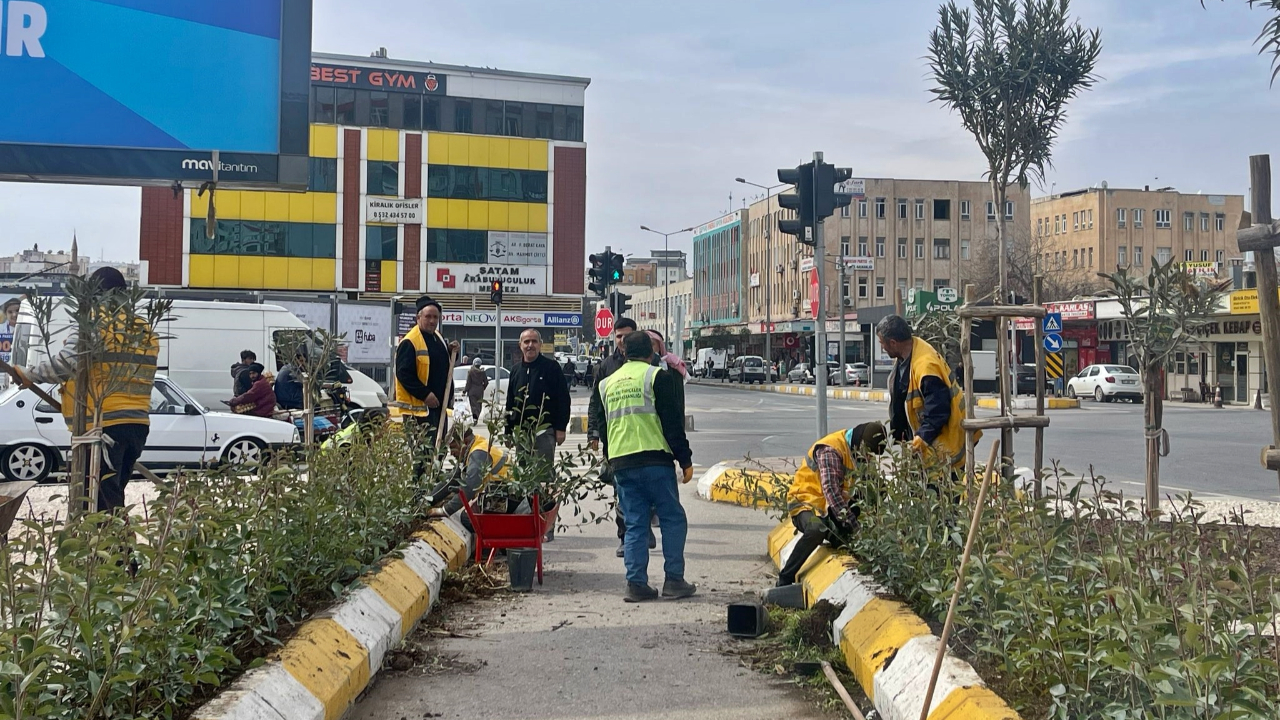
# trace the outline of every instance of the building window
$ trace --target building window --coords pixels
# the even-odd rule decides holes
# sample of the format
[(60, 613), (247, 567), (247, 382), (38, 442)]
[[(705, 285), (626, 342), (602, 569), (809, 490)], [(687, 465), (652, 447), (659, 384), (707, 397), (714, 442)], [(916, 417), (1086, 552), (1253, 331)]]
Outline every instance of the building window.
[(925, 244), (923, 238), (915, 238), (915, 259), (923, 259), (924, 257)]
[(1215, 216), (1215, 230), (1219, 232), (1224, 231), (1225, 221), (1225, 215), (1221, 213), (1217, 213)]
[(857, 297), (864, 300), (868, 298), (868, 277), (857, 277)]
[(369, 95), (369, 108), (368, 125), (372, 127), (390, 127), (390, 106), (388, 93), (379, 91), (372, 91)]
[(933, 256), (936, 259), (950, 259), (951, 254), (950, 251), (950, 239), (945, 239), (935, 238), (933, 242), (933, 247), (934, 251)]
[(840, 217), (845, 218), (850, 218), (850, 207), (846, 205), (840, 208)]
[(841, 256), (848, 256), (850, 253), (850, 246), (851, 240), (850, 236), (841, 236), (840, 251)]
[(1143, 266), (1143, 248), (1140, 246), (1135, 246), (1133, 250), (1133, 255), (1134, 265), (1138, 267)]
[(875, 241), (875, 256), (881, 258), (885, 257), (885, 242), (887, 240), (883, 237), (877, 237)]
[(935, 199), (933, 202), (933, 220), (949, 220), (951, 215), (950, 210), (950, 200), (944, 199)]
[(315, 123), (322, 124), (331, 124), (335, 122), (336, 87), (313, 86), (311, 94), (312, 98), (311, 120)]
[(1091, 229), (1094, 227), (1094, 213), (1092, 209), (1087, 210), (1088, 220), (1088, 228)]
[(1089, 246), (1088, 251), (1088, 255), (1089, 259), (1088, 261), (1089, 267), (1093, 267), (1094, 263), (1094, 248)]
[(1080, 231), (1080, 224), (1079, 217), (1080, 213), (1078, 211), (1073, 213), (1073, 231)]
[(886, 215), (886, 198), (876, 198), (875, 203), (876, 219), (884, 219)]
[(366, 227), (365, 260), (397, 260), (398, 231), (399, 226), (375, 226), (371, 225)]
[(1132, 210), (1133, 218), (1133, 228), (1143, 228), (1144, 220), (1145, 213), (1144, 209), (1139, 208), (1135, 208)]
[(1155, 259), (1158, 263), (1163, 264), (1170, 262), (1172, 255), (1172, 247), (1157, 247), (1155, 257)]
[(925, 201), (922, 199), (915, 199), (915, 220), (923, 220), (925, 217)]
[(474, 230), (442, 229), (430, 228), (426, 230), (426, 261), (434, 262), (484, 263), (488, 261), (487, 241), (488, 235), (487, 231)]
[(1201, 262), (1208, 262), (1209, 258), (1209, 252), (1206, 248), (1205, 250), (1201, 250), (1200, 257)]
[(519, 170), (443, 165), (428, 165), (427, 196), (432, 198), (491, 200), (514, 202), (547, 203), (547, 171)]
[(1127, 253), (1127, 246), (1119, 246), (1117, 249), (1117, 260), (1118, 266), (1126, 266), (1128, 262)]
[(310, 168), (308, 190), (314, 192), (325, 192), (332, 193), (337, 191), (336, 164), (336, 159), (330, 158), (314, 158), (309, 158)]
[(1216, 250), (1215, 256), (1216, 262), (1221, 263), (1224, 261), (1224, 257), (1225, 255), (1224, 250)]
[(1118, 228), (1122, 229), (1126, 227), (1126, 209), (1122, 208), (1118, 208), (1116, 211), (1117, 225)]
[(898, 219), (908, 219), (908, 204), (906, 199), (897, 199), (897, 215)]
[[(1156, 210), (1156, 228), (1158, 229), (1162, 228), (1166, 229), (1173, 227), (1173, 210)], [(1137, 259), (1135, 255), (1135, 261)]]
[(913, 284), (917, 291), (923, 290), (924, 286), (924, 279), (916, 279)]
[(897, 239), (897, 257), (903, 259), (907, 258), (908, 254), (907, 249), (908, 242), (906, 237), (901, 237)]
[(898, 278), (896, 282), (897, 291), (898, 291), (901, 297), (905, 298), (907, 290), (907, 282), (905, 278)]
[(1043, 229), (1044, 222), (1043, 218), (1037, 218), (1036, 233), (1037, 236), (1044, 236)]
[(962, 239), (960, 242), (960, 258), (966, 260), (970, 259), (970, 241), (966, 239)]
[(971, 201), (967, 200), (962, 200), (960, 203), (961, 220), (971, 220)]
[(866, 200), (859, 200), (857, 204), (858, 206), (858, 218), (867, 218), (868, 214), (868, 204)]
[(1079, 268), (1079, 249), (1072, 249), (1072, 268)]
[(885, 282), (884, 278), (876, 278), (875, 284), (876, 282), (875, 296), (877, 300), (883, 300), (885, 297)]
[(1209, 232), (1209, 213), (1199, 213), (1200, 225), (1200, 232)]
[(842, 298), (844, 307), (852, 304), (850, 301), (850, 285), (847, 277), (842, 284)]
[[(1194, 218), (1194, 213), (1188, 212), (1184, 212), (1184, 231), (1189, 232), (1193, 230)], [(1159, 221), (1157, 221), (1157, 227), (1159, 227)], [(1157, 216), (1158, 218), (1159, 211), (1157, 211)]]
[(1004, 219), (1009, 220), (1014, 220), (1014, 215), (1015, 205), (1013, 201), (1005, 201)]
[(1189, 249), (1184, 251), (1184, 261), (1189, 262), (1193, 261), (1194, 255), (1194, 251)]
[(945, 278), (937, 278), (933, 280), (933, 289), (936, 291), (941, 288), (949, 287), (949, 279)]
[(992, 221), (996, 220), (995, 207), (994, 202), (990, 201), (986, 201), (986, 213), (988, 221)]
[(391, 162), (369, 161), (367, 165), (367, 176), (366, 193), (372, 195), (399, 196), (398, 162)]
[(335, 123), (341, 125), (354, 125), (356, 117), (356, 95), (354, 89), (340, 88), (336, 90), (335, 99)]
[[(862, 257), (866, 257), (869, 255), (868, 250), (868, 238), (865, 236), (859, 236), (858, 241), (858, 256)], [(847, 245), (846, 247), (846, 255), (847, 253)]]

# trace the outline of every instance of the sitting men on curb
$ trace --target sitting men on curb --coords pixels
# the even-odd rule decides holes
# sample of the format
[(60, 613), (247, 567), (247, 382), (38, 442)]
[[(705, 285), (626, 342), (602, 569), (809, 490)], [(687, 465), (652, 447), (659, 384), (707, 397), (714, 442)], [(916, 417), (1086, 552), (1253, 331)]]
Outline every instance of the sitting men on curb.
[(827, 540), (847, 538), (858, 529), (857, 519), (861, 509), (856, 505), (857, 490), (851, 487), (858, 463), (883, 452), (886, 444), (886, 433), (881, 422), (863, 423), (851, 429), (837, 431), (815, 442), (798, 471), (788, 493), (792, 523), (801, 536), (781, 570), (777, 583), (779, 587), (794, 584), (798, 573), (813, 552)]

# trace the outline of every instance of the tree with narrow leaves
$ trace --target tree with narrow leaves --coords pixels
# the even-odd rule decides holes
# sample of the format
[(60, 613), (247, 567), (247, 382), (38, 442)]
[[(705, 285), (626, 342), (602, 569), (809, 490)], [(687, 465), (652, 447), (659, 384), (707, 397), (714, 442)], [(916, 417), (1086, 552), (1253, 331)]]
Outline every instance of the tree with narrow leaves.
[[(1255, 39), (1255, 43), (1259, 44), (1259, 54), (1268, 53), (1272, 55), (1272, 72), (1271, 81), (1273, 85), (1280, 74), (1280, 0), (1246, 0), (1251, 8), (1259, 7), (1269, 12), (1271, 16), (1265, 23), (1259, 34)], [(1201, 0), (1201, 6), (1205, 6), (1204, 0)]]
[(1122, 316), (1127, 323), (1131, 352), (1136, 358), (1143, 386), (1146, 451), (1146, 499), (1149, 512), (1155, 516), (1159, 510), (1159, 457), (1167, 453), (1168, 437), (1162, 423), (1163, 397), (1163, 372), (1175, 354), (1193, 345), (1217, 312), (1225, 291), (1226, 283), (1210, 284), (1185, 272), (1178, 263), (1171, 260), (1163, 264), (1153, 261), (1147, 276), (1131, 275), (1123, 267), (1113, 273), (1100, 275), (1110, 284), (1105, 294), (1113, 296), (1119, 302)]
[(998, 260), (1000, 298), (1008, 289), (1005, 242), (1007, 190), (1014, 182), (1025, 188), (1031, 179), (1043, 183), (1046, 168), (1051, 166), (1052, 149), (1066, 118), (1066, 103), (1095, 83), (1094, 69), (1101, 51), (1100, 30), (1088, 30), (1069, 18), (1070, 0), (973, 0), (973, 9), (962, 9), (952, 0), (940, 8), (939, 24), (931, 34), (927, 57), (936, 84), (930, 91), (938, 102), (959, 114), (963, 125), (974, 137), (989, 166), (987, 170), (996, 217), (996, 246), (1001, 249)]

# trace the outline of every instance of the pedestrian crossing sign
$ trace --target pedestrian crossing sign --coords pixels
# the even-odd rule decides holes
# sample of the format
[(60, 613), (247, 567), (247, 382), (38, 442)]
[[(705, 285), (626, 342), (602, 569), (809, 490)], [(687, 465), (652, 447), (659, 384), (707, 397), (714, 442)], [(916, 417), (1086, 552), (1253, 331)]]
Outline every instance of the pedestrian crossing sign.
[(1062, 332), (1062, 317), (1061, 313), (1047, 313), (1042, 322), (1042, 331), (1045, 333), (1058, 333)]

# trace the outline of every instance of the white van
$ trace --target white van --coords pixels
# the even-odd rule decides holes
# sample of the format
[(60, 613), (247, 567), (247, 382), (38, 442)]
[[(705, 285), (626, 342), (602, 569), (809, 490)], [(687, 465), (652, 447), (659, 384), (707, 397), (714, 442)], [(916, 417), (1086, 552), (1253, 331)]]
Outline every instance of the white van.
[[(240, 351), (251, 350), (268, 371), (275, 372), (289, 359), (276, 357), (271, 349), (282, 331), (306, 330), (308, 326), (286, 309), (277, 305), (177, 299), (173, 301), (170, 317), (162, 322), (158, 331), (162, 337), (157, 367), (192, 397), (209, 409), (223, 409), (222, 401), (232, 398), (233, 379), (229, 367), (239, 361)], [(13, 343), (13, 364), (34, 365), (44, 357), (44, 347), (31, 347), (40, 340), (29, 304), (23, 301)], [(364, 373), (348, 368), (353, 381), (347, 388), (351, 402), (365, 409), (385, 406), (387, 398), (381, 387)], [(54, 331), (69, 325), (65, 308), (55, 309)], [(55, 334), (52, 350), (57, 352), (65, 338), (65, 333)]]

